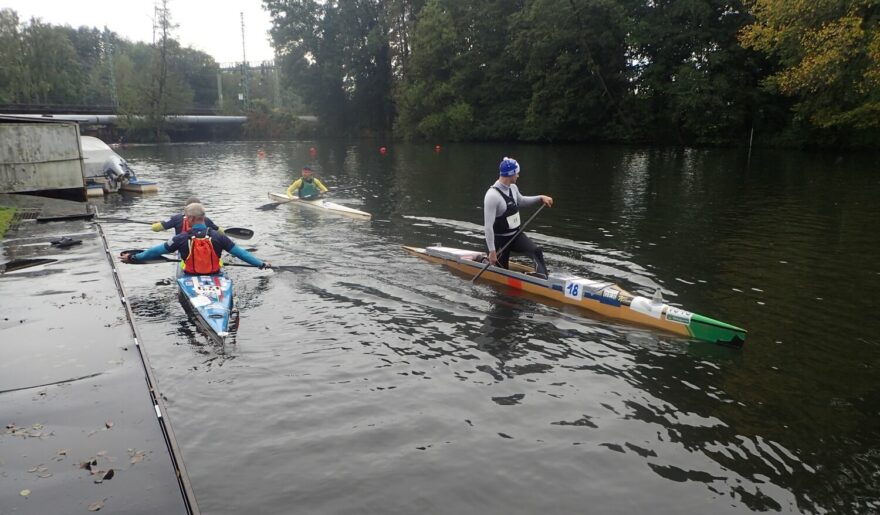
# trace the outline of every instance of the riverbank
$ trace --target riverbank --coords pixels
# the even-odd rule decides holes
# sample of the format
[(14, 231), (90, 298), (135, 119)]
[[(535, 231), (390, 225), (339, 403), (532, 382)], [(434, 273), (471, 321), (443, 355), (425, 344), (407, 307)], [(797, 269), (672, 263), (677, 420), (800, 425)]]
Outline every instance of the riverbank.
[[(103, 234), (93, 223), (81, 220), (45, 223), (22, 221), (9, 228), (0, 242), (2, 261), (43, 263), (3, 273), (0, 279), (0, 342), (0, 401), (4, 408), (0, 416), (0, 445), (4, 451), (0, 465), (2, 513), (65, 513), (94, 511), (103, 508), (126, 513), (199, 513), (184, 468), (142, 344)], [(85, 204), (36, 197), (0, 195), (0, 204), (17, 203), (20, 211), (80, 215)], [(52, 244), (66, 237), (69, 245)], [(11, 218), (9, 207), (2, 213)]]

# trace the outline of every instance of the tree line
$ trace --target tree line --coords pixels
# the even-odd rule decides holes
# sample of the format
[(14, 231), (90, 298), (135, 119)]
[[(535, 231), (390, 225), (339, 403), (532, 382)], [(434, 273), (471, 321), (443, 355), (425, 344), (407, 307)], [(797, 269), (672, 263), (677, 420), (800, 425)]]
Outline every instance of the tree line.
[[(22, 23), (14, 11), (0, 8), (0, 104), (111, 105), (121, 113), (146, 114), (129, 122), (147, 138), (162, 139), (164, 114), (182, 113), (195, 107), (209, 107), (222, 114), (248, 113), (250, 136), (269, 137), (296, 135), (297, 114), (317, 114), (324, 135), (388, 136), (421, 141), (596, 141), (696, 145), (775, 145), (876, 148), (880, 142), (880, 3), (874, 0), (480, 0), (262, 0), (272, 17), (281, 99), (260, 74), (222, 73), (211, 55), (179, 45), (167, 0), (156, 9), (156, 36), (153, 43), (132, 42), (107, 29), (47, 25), (35, 19)], [(251, 91), (248, 104), (237, 99), (241, 90)]]
[(263, 0), (273, 19), (272, 38), (289, 80), (310, 107), (335, 132), (375, 133), (392, 131), (401, 138), (420, 140), (610, 141), (673, 144), (747, 144), (752, 137), (760, 144), (859, 147), (877, 147), (880, 100), (880, 4), (875, 0), (480, 0)]
[[(102, 107), (122, 115), (121, 128), (131, 140), (163, 141), (168, 139), (164, 116), (197, 112), (204, 114), (254, 114), (253, 136), (288, 135), (296, 125), (296, 118), (288, 113), (303, 108), (298, 98), (289, 91), (274, 92), (266, 68), (246, 75), (242, 69), (223, 71), (211, 55), (181, 45), (174, 35), (175, 25), (166, 0), (156, 7), (154, 43), (133, 42), (105, 28), (56, 26), (34, 19), (23, 22), (12, 9), (0, 9), (0, 106), (75, 106)], [(249, 98), (247, 104), (238, 98), (247, 79)], [(272, 106), (279, 107), (280, 113), (273, 113)]]

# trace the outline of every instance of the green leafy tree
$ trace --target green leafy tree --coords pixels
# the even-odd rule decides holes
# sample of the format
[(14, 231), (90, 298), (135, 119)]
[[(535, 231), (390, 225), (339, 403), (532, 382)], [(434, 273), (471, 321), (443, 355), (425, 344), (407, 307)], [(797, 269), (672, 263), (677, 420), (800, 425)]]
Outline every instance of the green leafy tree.
[(755, 21), (741, 31), (741, 41), (746, 47), (761, 51), (779, 60), (782, 68), (766, 80), (766, 87), (797, 99), (795, 109), (798, 117), (822, 128), (853, 129), (877, 129), (880, 125), (880, 7), (876, 0), (833, 0), (811, 1), (751, 0), (749, 4), (755, 17)]
[(625, 122), (620, 105), (627, 95), (626, 67), (626, 12), (617, 0), (529, 0), (513, 20), (513, 38), (511, 48), (522, 64), (522, 71), (529, 86), (529, 99), (520, 136), (525, 139), (550, 140), (604, 139), (610, 126)]
[(23, 46), (23, 60), (28, 69), (29, 101), (33, 103), (48, 104), (67, 104), (72, 99), (80, 98), (84, 91), (83, 77), (84, 69), (73, 46), (68, 38), (65, 30), (45, 24), (37, 19), (32, 19), (22, 32)]
[(459, 37), (451, 10), (448, 6), (449, 2), (430, 0), (419, 14), (412, 39), (413, 50), (397, 95), (399, 113), (396, 128), (400, 135), (408, 139), (466, 139), (469, 135), (469, 128), (473, 120), (473, 113), (453, 83), (458, 55), (457, 48)]
[(76, 53), (82, 75), (79, 78), (81, 89), (80, 97), (70, 103), (85, 105), (98, 105), (107, 106), (112, 105), (110, 92), (109, 69), (107, 62), (106, 50), (101, 31), (95, 28), (81, 27), (76, 29), (66, 26), (62, 28)]
[(630, 12), (632, 32), (630, 38), (633, 82), (636, 88), (633, 98), (635, 115), (649, 132), (642, 135), (647, 139), (685, 144), (696, 143), (725, 143), (745, 139), (755, 115), (769, 99), (758, 90), (758, 83), (769, 65), (759, 54), (742, 48), (738, 41), (738, 32), (752, 19), (740, 0), (658, 0), (653, 2), (634, 2)]
[(519, 1), (491, 0), (480, 2), (430, 0), (418, 15), (411, 40), (412, 50), (396, 93), (398, 114), (396, 130), (401, 137), (412, 139), (447, 140), (490, 139), (515, 139), (520, 131), (527, 87), (514, 55), (509, 51), (511, 15), (520, 9)]
[(273, 19), (272, 36), (288, 81), (301, 93), (304, 101), (314, 109), (323, 121), (329, 132), (337, 134), (347, 130), (359, 131), (390, 128), (393, 112), (391, 95), (392, 85), (392, 64), (388, 19), (384, 2), (377, 0), (340, 0), (320, 3), (312, 1), (263, 0)]
[(0, 103), (19, 103), (25, 101), (27, 84), (26, 69), (22, 60), (22, 41), (19, 26), (20, 22), (17, 13), (12, 9), (0, 9), (0, 71)]
[(216, 76), (218, 72), (218, 65), (212, 56), (190, 48), (182, 48), (177, 45), (176, 54), (171, 61), (172, 72), (192, 91), (192, 102), (194, 106), (203, 107), (209, 107), (216, 104), (218, 96)]

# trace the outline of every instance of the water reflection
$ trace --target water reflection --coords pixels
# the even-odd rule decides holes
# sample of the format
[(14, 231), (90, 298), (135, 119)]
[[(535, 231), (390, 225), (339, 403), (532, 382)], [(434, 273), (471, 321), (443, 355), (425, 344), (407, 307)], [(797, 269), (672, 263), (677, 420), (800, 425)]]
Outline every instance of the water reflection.
[[(234, 272), (243, 321), (233, 348), (208, 349), (166, 287), (154, 283), (169, 272), (147, 267), (121, 269), (137, 316), (155, 338), (158, 332), (182, 346), (163, 346), (150, 355), (161, 385), (173, 392), (179, 412), (174, 424), (205, 512), (236, 513), (243, 506), (279, 513), (295, 504), (307, 512), (492, 513), (559, 511), (679, 513), (752, 510), (866, 512), (878, 509), (878, 396), (876, 290), (880, 288), (880, 256), (875, 252), (880, 222), (880, 183), (869, 160), (838, 163), (820, 157), (754, 154), (750, 171), (735, 152), (522, 145), (449, 145), (438, 155), (429, 146), (400, 145), (381, 156), (373, 145), (333, 142), (264, 143), (266, 159), (256, 160), (256, 143), (128, 148), (125, 156), (146, 177), (168, 185), (158, 197), (113, 196), (101, 211), (145, 221), (175, 211), (186, 197), (197, 191), (218, 224), (253, 227), (256, 254), (277, 263), (316, 266), (317, 274)], [(633, 327), (492, 285), (469, 286), (468, 278), (405, 255), (398, 245), (443, 244), (482, 249), (481, 200), (502, 155), (513, 155), (524, 165), (523, 190), (550, 192), (557, 201), (530, 226), (553, 268), (611, 279), (634, 292), (651, 294), (657, 287), (676, 304), (749, 328), (749, 341), (741, 352)], [(344, 200), (374, 215), (367, 223), (290, 207), (260, 213), (267, 191), (282, 191), (306, 162), (317, 166), (329, 186), (358, 186)], [(139, 227), (105, 226), (114, 248), (131, 248), (155, 236)], [(223, 467), (236, 462), (242, 471), (232, 479)], [(862, 293), (853, 294), (844, 286), (856, 284)], [(236, 366), (218, 366), (232, 356)]]

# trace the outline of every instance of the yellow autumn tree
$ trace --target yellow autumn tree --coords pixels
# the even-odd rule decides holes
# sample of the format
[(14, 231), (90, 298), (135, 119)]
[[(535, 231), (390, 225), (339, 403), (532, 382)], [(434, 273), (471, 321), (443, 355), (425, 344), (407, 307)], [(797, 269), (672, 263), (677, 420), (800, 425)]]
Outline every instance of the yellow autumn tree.
[(766, 80), (765, 85), (774, 90), (797, 99), (797, 113), (819, 127), (866, 129), (880, 127), (880, 0), (751, 0), (746, 4), (751, 8), (755, 21), (740, 32), (740, 40), (744, 47), (764, 52), (780, 61), (781, 69)]

